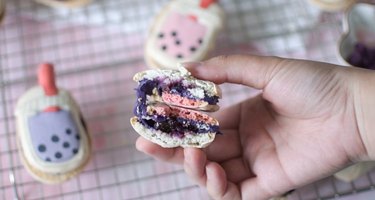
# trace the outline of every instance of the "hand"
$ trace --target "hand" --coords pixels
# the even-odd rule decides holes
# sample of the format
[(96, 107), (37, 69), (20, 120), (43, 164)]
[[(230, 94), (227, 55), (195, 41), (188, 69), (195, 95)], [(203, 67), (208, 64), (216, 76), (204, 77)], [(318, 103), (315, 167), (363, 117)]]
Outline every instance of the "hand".
[(212, 198), (233, 200), (238, 199), (268, 199), (322, 178), (328, 176), (351, 163), (366, 156), (366, 151), (358, 129), (353, 97), (354, 80), (355, 76), (351, 76), (353, 69), (317, 62), (266, 57), (247, 56), (235, 55), (214, 58), (201, 64), (187, 64), (187, 68), (194, 76), (220, 84), (225, 82), (241, 84), (263, 90), (260, 95), (220, 111), (214, 115), (219, 121), (223, 135), (218, 135), (213, 143), (205, 149), (181, 148), (165, 149), (142, 138), (138, 139), (136, 145), (138, 149), (160, 160), (182, 164), (188, 176), (201, 186), (205, 187)]

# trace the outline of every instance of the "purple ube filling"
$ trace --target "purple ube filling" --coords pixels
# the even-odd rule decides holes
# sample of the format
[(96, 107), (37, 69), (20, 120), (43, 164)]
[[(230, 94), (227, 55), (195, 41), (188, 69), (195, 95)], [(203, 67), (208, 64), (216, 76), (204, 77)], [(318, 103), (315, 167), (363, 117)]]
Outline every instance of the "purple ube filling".
[(154, 88), (157, 88), (158, 93), (161, 97), (162, 93), (162, 92), (166, 91), (171, 93), (180, 95), (180, 96), (188, 98), (188, 99), (201, 100), (207, 101), (210, 105), (214, 105), (218, 103), (220, 97), (216, 96), (209, 96), (205, 91), (204, 97), (203, 99), (197, 98), (192, 95), (188, 90), (194, 88), (194, 87), (195, 86), (191, 85), (186, 86), (182, 84), (182, 80), (176, 81), (169, 84), (165, 84), (163, 79), (158, 79), (151, 80), (145, 79), (144, 79), (139, 82), (139, 87), (135, 90), (137, 90), (137, 94), (139, 98), (145, 98), (147, 94), (148, 95), (151, 95)]
[(209, 133), (207, 132), (215, 133), (219, 132), (219, 126), (215, 125), (210, 125), (203, 122), (196, 121), (182, 118), (178, 117), (170, 116), (167, 117), (158, 115), (159, 116), (152, 116), (152, 119), (150, 119), (138, 118), (139, 122), (146, 127), (161, 131), (181, 138), (183, 137), (185, 132), (191, 132), (199, 134), (200, 133)]
[[(138, 117), (139, 122), (146, 127), (161, 131), (182, 138), (185, 132), (202, 133), (209, 133), (207, 132), (215, 133), (219, 133), (219, 126), (215, 125), (210, 125), (206, 123), (198, 121), (191, 120), (173, 116), (167, 116), (154, 115), (152, 116), (147, 113), (147, 108), (146, 99), (147, 95), (152, 95), (154, 89), (157, 88), (158, 93), (161, 97), (162, 92), (167, 91), (174, 94), (178, 94), (184, 97), (191, 99), (197, 99), (186, 89), (193, 88), (193, 86), (183, 86), (181, 81), (177, 81), (172, 83), (168, 85), (163, 83), (163, 79), (158, 79), (150, 80), (144, 79), (139, 82), (138, 88), (136, 88), (137, 97), (137, 102), (134, 110), (134, 114)], [(219, 96), (209, 96), (205, 93), (204, 101), (206, 101), (210, 104), (214, 105), (218, 102)], [(144, 115), (152, 118), (150, 119), (143, 119)]]
[(352, 52), (348, 57), (347, 59), (349, 63), (355, 66), (367, 69), (375, 69), (375, 48), (371, 48), (366, 46), (362, 43), (357, 43), (354, 48)]
[[(162, 92), (162, 91), (169, 90), (169, 92), (173, 94), (177, 94), (183, 97), (185, 97), (189, 99), (193, 99), (196, 100), (196, 99), (200, 100), (200, 99), (193, 96), (187, 89), (191, 89), (194, 87), (190, 86), (184, 86), (181, 81), (180, 81), (170, 84), (169, 86), (160, 88), (161, 89), (160, 92), (158, 87), (158, 91), (160, 96)], [(218, 103), (218, 96), (208, 96), (206, 92), (205, 93), (203, 100), (207, 102), (211, 105), (214, 105)]]
[[(162, 79), (156, 79), (152, 80), (144, 79), (139, 82), (139, 85), (137, 89), (136, 87), (137, 98), (137, 102), (134, 110), (134, 114), (138, 117), (142, 116), (143, 115), (147, 115), (147, 113), (146, 108), (147, 110), (146, 99), (147, 95), (152, 95), (154, 89), (157, 88), (158, 93), (161, 97), (163, 91), (168, 91), (174, 94), (178, 94), (184, 97), (191, 99), (198, 99), (192, 96), (192, 94), (186, 89), (192, 88), (192, 86), (183, 86), (181, 81), (179, 81), (172, 83), (168, 85), (164, 83)], [(203, 100), (208, 102), (210, 105), (214, 105), (218, 103), (219, 96), (208, 96), (205, 92), (205, 98), (204, 96)]]

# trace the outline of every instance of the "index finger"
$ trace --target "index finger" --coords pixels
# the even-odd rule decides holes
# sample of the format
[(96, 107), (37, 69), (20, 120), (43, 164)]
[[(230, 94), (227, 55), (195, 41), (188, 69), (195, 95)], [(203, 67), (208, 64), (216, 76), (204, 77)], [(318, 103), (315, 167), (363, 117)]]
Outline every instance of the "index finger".
[(248, 86), (259, 89), (263, 89), (272, 78), (277, 71), (277, 66), (283, 59), (275, 57), (268, 57), (249, 55), (230, 55), (228, 56), (223, 56), (215, 57), (211, 59), (204, 62), (193, 62), (183, 63), (182, 65), (191, 72), (193, 76), (204, 80), (208, 80), (218, 84), (225, 83), (225, 82), (230, 83), (240, 84)]

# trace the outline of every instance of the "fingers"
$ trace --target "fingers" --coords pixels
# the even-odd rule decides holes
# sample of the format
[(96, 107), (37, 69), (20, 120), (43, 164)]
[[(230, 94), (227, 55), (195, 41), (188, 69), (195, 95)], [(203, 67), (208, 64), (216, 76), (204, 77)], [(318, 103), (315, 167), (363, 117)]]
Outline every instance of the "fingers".
[(268, 199), (282, 194), (297, 186), (297, 184), (293, 182), (284, 170), (284, 166), (280, 162), (279, 158), (271, 154), (276, 154), (276, 152), (268, 152), (264, 153), (259, 153), (258, 156), (262, 156), (256, 162), (248, 163), (252, 165), (251, 169), (253, 170), (257, 177), (252, 178), (242, 181), (240, 186), (242, 193), (243, 199)]
[[(237, 125), (235, 127), (229, 122), (224, 123), (224, 124), (220, 122), (220, 131), (224, 134), (220, 135), (217, 135), (213, 143), (206, 148), (207, 156), (209, 160), (217, 162), (222, 162), (234, 158), (242, 156), (243, 148), (253, 148), (253, 146), (259, 147), (263, 145), (257, 143), (253, 145), (249, 145), (249, 142), (257, 141), (259, 140), (251, 140), (247, 138), (252, 137), (262, 137), (266, 135), (262, 134), (255, 134), (252, 136), (253, 133), (258, 133), (260, 129), (261, 124), (259, 122), (259, 104), (262, 100), (262, 97), (259, 95), (253, 98), (249, 99), (237, 105), (243, 105), (241, 106), (233, 106), (237, 109), (229, 108), (228, 111), (224, 110), (225, 113), (229, 113), (228, 118), (236, 118), (238, 124), (240, 122), (242, 117), (247, 119), (247, 127), (246, 134), (242, 133), (242, 134), (239, 133), (239, 129)], [(241, 113), (234, 117), (231, 115), (235, 112)], [(247, 111), (245, 112), (236, 111), (236, 109), (245, 110)], [(220, 120), (221, 116), (224, 121), (225, 115), (226, 114), (222, 114), (219, 119)], [(229, 127), (234, 127), (232, 128), (226, 129)], [(244, 143), (244, 146), (241, 144)], [(229, 121), (232, 119), (228, 119)]]
[(242, 153), (242, 148), (238, 133), (238, 130), (234, 130), (232, 129), (230, 130), (222, 130), (220, 131), (224, 134), (220, 135), (216, 135), (214, 142), (205, 149), (208, 159), (212, 161), (218, 162), (222, 162), (235, 157), (239, 157)]
[(241, 183), (240, 187), (242, 192), (242, 195), (243, 199), (268, 199), (272, 197), (272, 195), (263, 188), (258, 180), (260, 180), (257, 178), (254, 178), (250, 179)]
[(206, 181), (205, 166), (207, 161), (206, 156), (202, 150), (193, 148), (185, 148), (184, 151), (184, 167), (185, 171), (190, 178), (199, 185), (201, 186), (205, 186)]
[(214, 162), (209, 162), (206, 166), (206, 173), (207, 179), (206, 184), (207, 190), (210, 195), (213, 199), (228, 200), (238, 200), (242, 199), (239, 191), (237, 186), (233, 183), (232, 182), (228, 182), (226, 178), (226, 175), (222, 167), (218, 164)]
[(250, 178), (254, 177), (255, 175), (251, 172), (249, 168), (245, 163), (242, 157), (239, 157), (220, 163), (226, 173), (227, 179), (232, 182), (234, 183), (238, 183)]
[(220, 124), (220, 131), (224, 134), (220, 135), (217, 135), (213, 143), (206, 148), (206, 152), (209, 160), (217, 162), (221, 162), (231, 158), (239, 156), (241, 153), (241, 145), (239, 136), (238, 131), (238, 123), (240, 120), (240, 110), (241, 104), (236, 104), (231, 106), (213, 114), (212, 116), (218, 120)]
[(200, 185), (207, 188), (209, 193), (214, 199), (233, 200), (241, 200), (240, 195), (238, 189), (236, 185), (227, 181), (225, 173), (223, 168), (221, 168), (219, 164), (213, 162), (207, 161), (203, 151), (199, 149), (191, 148), (186, 148), (184, 152), (185, 153), (184, 166), (186, 172), (190, 178)]
[(183, 150), (182, 148), (164, 148), (147, 140), (142, 137), (139, 137), (136, 142), (136, 147), (139, 151), (144, 152), (144, 153), (153, 157), (158, 160), (165, 161), (178, 164), (182, 164), (183, 162), (184, 157)]
[(230, 106), (212, 114), (212, 117), (216, 118), (219, 122), (220, 123), (220, 127), (222, 130), (227, 129), (234, 129), (238, 127), (240, 119), (241, 109), (241, 104), (235, 104)]
[(274, 57), (266, 57), (247, 55), (232, 55), (228, 56), (221, 56), (213, 58), (207, 61), (203, 62), (199, 64), (195, 63), (187, 63), (183, 64), (192, 74), (198, 78), (215, 82), (215, 83), (220, 84), (225, 82), (232, 83), (241, 84), (260, 89), (264, 88), (267, 84), (272, 78), (277, 71), (277, 66), (283, 59), (278, 58)]

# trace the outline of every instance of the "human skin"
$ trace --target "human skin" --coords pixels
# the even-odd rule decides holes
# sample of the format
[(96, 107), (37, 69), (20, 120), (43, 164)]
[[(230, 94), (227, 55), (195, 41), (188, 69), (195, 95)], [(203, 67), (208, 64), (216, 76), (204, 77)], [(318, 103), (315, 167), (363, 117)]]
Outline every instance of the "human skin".
[(359, 161), (374, 160), (374, 147), (375, 139), (370, 130), (374, 130), (375, 111), (371, 111), (375, 101), (375, 93), (371, 87), (371, 82), (375, 83), (375, 74), (371, 71), (309, 61), (245, 55), (234, 55), (217, 57), (201, 63), (188, 63), (184, 66), (197, 78), (212, 81), (218, 84), (227, 83), (239, 84), (258, 89), (262, 91), (258, 96), (246, 100), (238, 104), (233, 105), (214, 114), (220, 123), (222, 135), (218, 135), (213, 143), (205, 149), (185, 148), (165, 149), (142, 138), (138, 138), (136, 145), (137, 149), (159, 160), (174, 163), (182, 164), (188, 176), (199, 185), (207, 189), (210, 196), (214, 199), (234, 200), (238, 199), (261, 200), (270, 198), (328, 176), (349, 165)]

